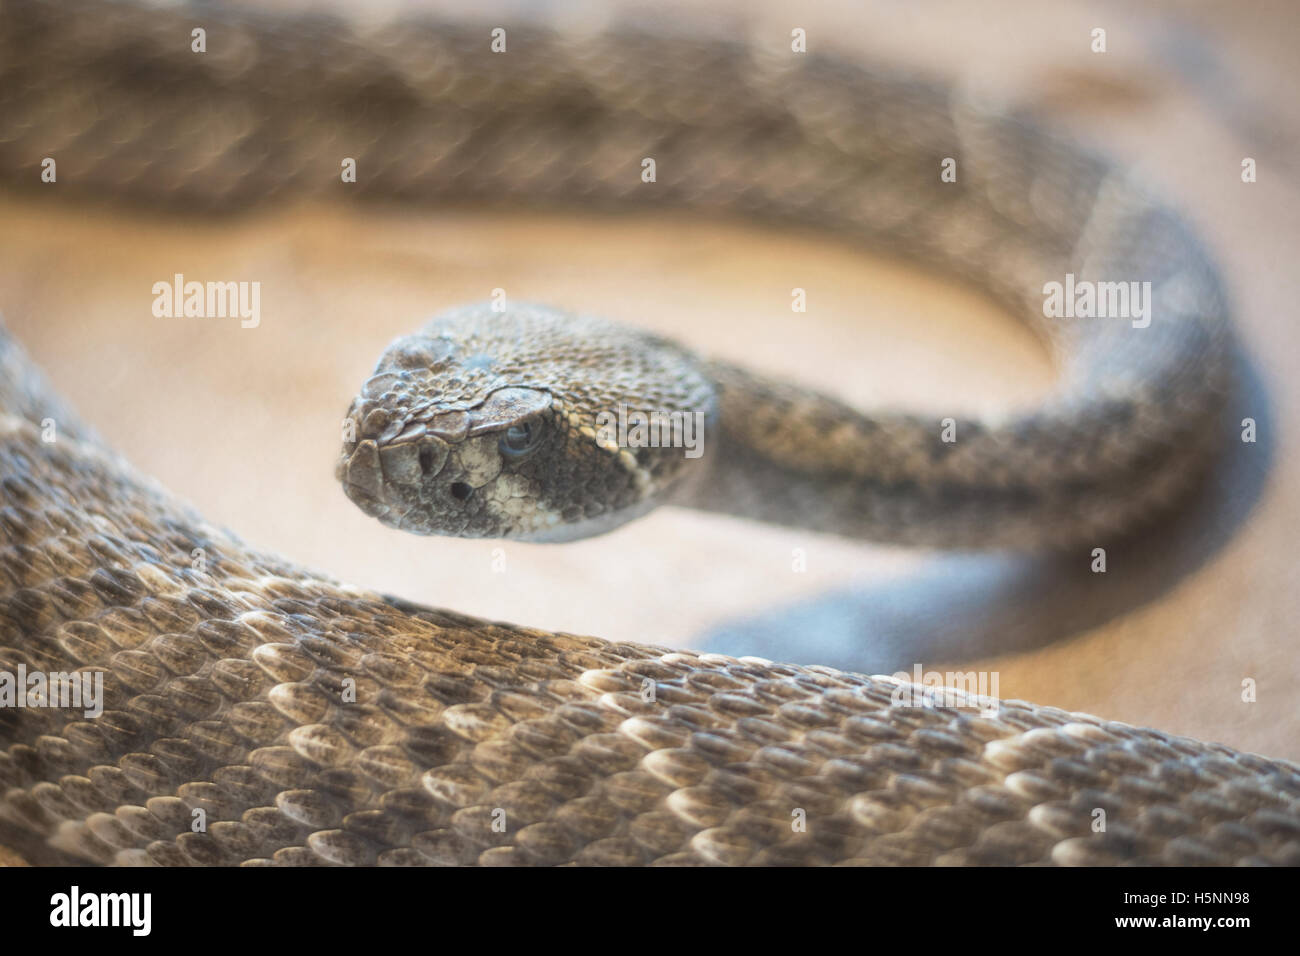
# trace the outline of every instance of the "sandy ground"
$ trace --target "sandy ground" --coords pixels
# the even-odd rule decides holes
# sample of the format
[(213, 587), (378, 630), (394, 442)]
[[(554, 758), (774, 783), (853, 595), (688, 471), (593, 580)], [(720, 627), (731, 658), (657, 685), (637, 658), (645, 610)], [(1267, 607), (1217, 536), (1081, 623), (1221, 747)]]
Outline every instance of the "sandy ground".
[[(1186, 519), (1112, 551), (1107, 575), (1087, 573), (1086, 556), (1054, 563), (998, 556), (927, 554), (859, 544), (668, 508), (603, 538), (559, 547), (400, 536), (365, 517), (346, 500), (332, 478), (341, 415), (385, 344), (439, 310), (505, 288), (510, 296), (590, 310), (673, 334), (702, 349), (831, 388), (860, 405), (900, 404), (958, 416), (1033, 401), (1052, 386), (1052, 369), (1036, 342), (1006, 315), (945, 277), (875, 259), (822, 236), (680, 217), (616, 218), (365, 207), (281, 206), (221, 223), (0, 197), (0, 310), (59, 386), (127, 457), (252, 543), (387, 593), (497, 619), (602, 636), (822, 663), (875, 673), (914, 668), (994, 671), (999, 692), (1300, 760), (1295, 533), (1300, 524), (1297, 272), (1292, 261), (1300, 228), (1294, 52), (1300, 9), (1281, 3), (1253, 3), (1248, 18), (1224, 3), (1157, 4), (1137, 13), (1124, 4), (901, 3), (884, 1), (820, 6), (768, 3), (746, 8), (743, 29), (783, 33), (802, 25), (814, 42), (980, 84), (1034, 109), (1141, 168), (1199, 224), (1228, 276), (1249, 366), (1238, 415), (1259, 420), (1260, 443), (1235, 448)], [(262, 282), (262, 325), (153, 318), (150, 287), (174, 275)], [(790, 289), (808, 289), (808, 313), (791, 315)], [(1090, 53), (1089, 32), (1107, 28), (1109, 53)], [(1242, 157), (1257, 158), (1259, 182), (1240, 182)], [(806, 572), (793, 571), (795, 548), (806, 554)], [(1257, 700), (1243, 701), (1244, 680), (1256, 683)]]

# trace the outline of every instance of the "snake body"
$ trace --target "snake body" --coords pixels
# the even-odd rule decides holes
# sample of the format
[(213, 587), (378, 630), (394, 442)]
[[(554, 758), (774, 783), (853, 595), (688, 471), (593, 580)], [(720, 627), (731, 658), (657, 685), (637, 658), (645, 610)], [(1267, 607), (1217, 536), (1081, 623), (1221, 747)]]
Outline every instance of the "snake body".
[[(355, 502), (392, 525), (421, 532), (555, 538), (599, 531), (665, 501), (854, 536), (930, 545), (1062, 548), (1106, 539), (1171, 506), (1221, 442), (1212, 423), (1229, 387), (1227, 314), (1215, 267), (1180, 218), (1106, 161), (972, 98), (838, 60), (616, 26), (578, 40), (530, 26), (509, 27), (507, 53), (491, 53), (488, 28), (425, 21), (365, 29), (321, 16), (0, 0), (0, 167), (15, 188), (34, 188), (44, 156), (58, 155), (58, 190), (204, 210), (342, 189), (394, 198), (674, 206), (820, 226), (963, 275), (1036, 326), (1061, 357), (1061, 388), (1045, 406), (994, 421), (961, 421), (950, 443), (936, 421), (903, 413), (864, 414), (806, 388), (776, 382), (637, 331), (536, 306), (460, 309), (390, 347), (352, 407), (339, 473)], [(1024, 702), (959, 698), (919, 703), (892, 679), (547, 632), (426, 608), (349, 586), (241, 544), (127, 465), (60, 401), (7, 334), (0, 350), (0, 671), (103, 673), (103, 715), (40, 707), (0, 708), (0, 840), (31, 861), (142, 864), (739, 864), (1300, 863), (1300, 767), (1216, 745)], [(691, 462), (676, 449), (611, 447), (594, 436), (597, 411), (618, 404), (702, 413), (711, 451)], [(1150, 280), (1153, 321), (1043, 320), (1043, 284), (1069, 273), (1081, 280)], [(357, 160), (358, 182), (340, 184), (342, 156)], [(207, 52), (191, 52), (193, 26), (207, 29)], [(957, 158), (956, 182), (938, 175), (947, 157)]]

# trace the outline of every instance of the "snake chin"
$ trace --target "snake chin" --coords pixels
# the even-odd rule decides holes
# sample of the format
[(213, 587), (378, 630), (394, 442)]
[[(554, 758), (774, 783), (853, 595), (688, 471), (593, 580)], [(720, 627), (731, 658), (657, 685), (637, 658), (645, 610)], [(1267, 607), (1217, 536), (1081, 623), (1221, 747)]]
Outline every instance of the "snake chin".
[(508, 535), (512, 538), (523, 542), (548, 544), (570, 542), (611, 532), (655, 509), (661, 502), (656, 499), (647, 499), (639, 504), (619, 511), (606, 513), (593, 518), (564, 523), (560, 522), (537, 531)]

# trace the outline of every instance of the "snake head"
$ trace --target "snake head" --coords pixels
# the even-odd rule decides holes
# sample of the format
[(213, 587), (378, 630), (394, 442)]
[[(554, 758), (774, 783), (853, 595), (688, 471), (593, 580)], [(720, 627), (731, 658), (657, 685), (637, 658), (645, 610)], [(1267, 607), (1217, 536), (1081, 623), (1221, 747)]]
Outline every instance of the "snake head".
[(418, 333), (397, 339), (384, 352), (347, 414), (343, 449), (336, 471), (347, 495), (368, 514), (393, 527), (422, 534), (560, 541), (606, 532), (662, 503), (705, 468), (708, 433), (716, 420), (717, 397), (698, 359), (674, 343), (614, 323), (527, 304), (502, 309), (484, 303), (459, 309), (436, 318)]

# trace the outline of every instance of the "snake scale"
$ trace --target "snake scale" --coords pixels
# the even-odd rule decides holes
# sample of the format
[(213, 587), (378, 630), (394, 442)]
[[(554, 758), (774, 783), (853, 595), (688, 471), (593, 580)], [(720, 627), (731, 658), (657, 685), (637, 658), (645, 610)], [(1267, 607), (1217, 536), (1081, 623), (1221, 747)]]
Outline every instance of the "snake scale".
[[(1106, 540), (1170, 506), (1224, 441), (1212, 423), (1230, 388), (1227, 311), (1215, 267), (1179, 217), (1102, 159), (972, 96), (834, 58), (617, 24), (579, 35), (508, 23), (506, 53), (491, 52), (489, 26), (423, 20), (365, 27), (320, 15), (199, 6), (0, 1), (0, 171), (7, 186), (56, 201), (105, 197), (215, 215), (285, 195), (687, 209), (819, 227), (967, 278), (1036, 328), (1060, 357), (1061, 386), (1041, 409), (959, 424), (956, 442), (940, 441), (938, 422), (908, 413), (862, 413), (805, 388), (775, 382), (644, 333), (538, 306), (462, 308), (389, 348), (354, 404), (338, 473), (354, 502), (390, 524), (417, 532), (559, 538), (601, 531), (665, 501), (853, 536), (933, 546), (1071, 548)], [(907, 705), (890, 679), (547, 632), (429, 609), (346, 585), (240, 543), (129, 466), (63, 405), (7, 334), (0, 349), (0, 671), (102, 672), (103, 715), (40, 707), (0, 708), (0, 841), (30, 861), (120, 864), (913, 864), (1300, 863), (1300, 768), (1226, 747), (1017, 701)], [(593, 434), (596, 410), (621, 403), (704, 414), (711, 450), (694, 462), (673, 448), (616, 448)], [(1043, 283), (1070, 273), (1082, 279), (1151, 281), (1150, 325), (1111, 319), (1043, 320)], [(58, 186), (39, 183), (45, 156), (58, 157)], [(356, 159), (357, 182), (340, 182), (340, 157)], [(207, 30), (205, 53), (190, 49), (194, 26)], [(957, 159), (955, 182), (939, 177), (946, 157)]]

